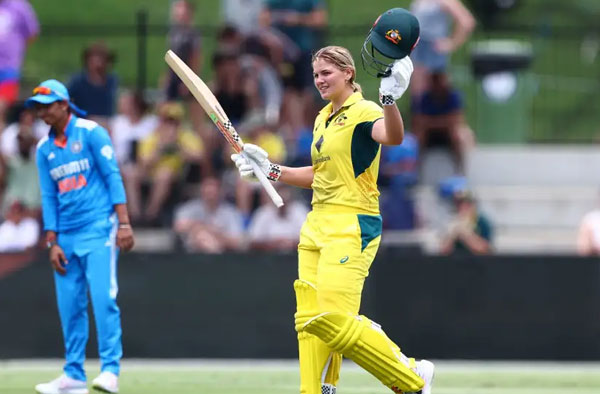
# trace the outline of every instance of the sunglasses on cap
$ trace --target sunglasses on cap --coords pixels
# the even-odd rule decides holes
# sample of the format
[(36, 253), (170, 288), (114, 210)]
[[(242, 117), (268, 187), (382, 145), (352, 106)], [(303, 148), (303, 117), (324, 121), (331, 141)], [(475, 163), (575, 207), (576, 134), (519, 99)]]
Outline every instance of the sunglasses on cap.
[(33, 89), (33, 94), (36, 95), (50, 95), (54, 93), (50, 88), (42, 86), (39, 86)]
[(42, 95), (46, 96), (53, 95), (60, 99), (67, 100), (62, 94), (48, 87), (44, 86), (39, 86), (33, 89), (33, 94), (36, 95)]

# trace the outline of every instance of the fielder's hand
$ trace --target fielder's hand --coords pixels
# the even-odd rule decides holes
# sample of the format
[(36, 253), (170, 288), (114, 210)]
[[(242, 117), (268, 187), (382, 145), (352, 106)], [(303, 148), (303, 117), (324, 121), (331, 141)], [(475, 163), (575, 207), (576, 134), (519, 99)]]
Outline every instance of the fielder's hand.
[(239, 154), (232, 154), (231, 158), (240, 173), (240, 175), (243, 179), (255, 181), (257, 180), (249, 160), (253, 160), (270, 181), (278, 181), (281, 174), (281, 170), (279, 165), (271, 163), (268, 159), (268, 153), (257, 145), (249, 144), (244, 144), (243, 151)]
[(50, 249), (50, 261), (53, 269), (61, 275), (66, 275), (66, 266), (68, 263), (63, 250), (58, 244), (54, 244)]
[(380, 101), (382, 105), (393, 105), (404, 93), (408, 88), (411, 76), (414, 68), (411, 59), (407, 56), (395, 61), (392, 67), (390, 76), (382, 78), (381, 80), (379, 92), (380, 96)]

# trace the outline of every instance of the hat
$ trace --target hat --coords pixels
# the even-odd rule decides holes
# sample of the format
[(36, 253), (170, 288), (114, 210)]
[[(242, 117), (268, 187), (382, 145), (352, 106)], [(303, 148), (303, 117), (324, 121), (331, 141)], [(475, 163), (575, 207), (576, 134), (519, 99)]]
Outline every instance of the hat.
[(77, 107), (75, 104), (71, 103), (69, 94), (67, 88), (60, 82), (54, 79), (43, 81), (40, 85), (33, 89), (33, 96), (27, 99), (24, 104), (26, 108), (31, 108), (37, 103), (46, 105), (58, 101), (67, 101), (71, 109), (77, 114), (81, 116), (86, 116), (87, 112)]
[(419, 39), (420, 30), (419, 23), (416, 17), (408, 11), (402, 8), (394, 8), (385, 12), (378, 18), (374, 24), (370, 35), (370, 39), (375, 49), (385, 56), (392, 59), (400, 59), (410, 54)]
[(173, 119), (179, 121), (183, 119), (185, 114), (185, 110), (181, 104), (176, 102), (166, 102), (160, 106), (158, 113), (161, 117), (169, 119)]
[(361, 56), (363, 68), (371, 75), (378, 77), (386, 77), (390, 75), (394, 60), (403, 58), (409, 55), (418, 42), (420, 31), (419, 23), (416, 17), (408, 11), (402, 8), (394, 8), (385, 12), (378, 17), (366, 38), (361, 49)]

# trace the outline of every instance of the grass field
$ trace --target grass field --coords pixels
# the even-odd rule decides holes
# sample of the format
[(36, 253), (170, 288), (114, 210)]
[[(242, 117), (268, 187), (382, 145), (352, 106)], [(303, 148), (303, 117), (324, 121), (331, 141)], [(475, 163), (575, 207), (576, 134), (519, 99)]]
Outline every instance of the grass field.
[[(123, 364), (122, 376), (120, 382), (122, 394), (163, 394), (167, 393), (188, 394), (228, 394), (233, 393), (256, 394), (270, 393), (287, 394), (298, 393), (298, 375), (295, 362), (285, 361), (143, 361), (125, 360)], [(438, 362), (433, 394), (595, 394), (600, 392), (600, 364), (517, 363), (451, 362)], [(56, 377), (61, 362), (53, 361), (15, 362), (0, 362), (0, 393), (13, 394), (33, 393), (35, 384)], [(345, 361), (338, 393), (343, 394), (362, 393), (391, 393), (372, 377), (355, 366)], [(88, 374), (93, 378), (99, 369), (96, 361), (88, 364)]]

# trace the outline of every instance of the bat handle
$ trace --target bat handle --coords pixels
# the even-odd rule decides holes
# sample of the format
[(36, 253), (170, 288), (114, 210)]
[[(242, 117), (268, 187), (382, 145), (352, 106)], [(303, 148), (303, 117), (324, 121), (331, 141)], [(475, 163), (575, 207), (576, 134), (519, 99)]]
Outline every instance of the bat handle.
[(284, 205), (284, 203), (281, 197), (277, 192), (270, 181), (268, 180), (266, 176), (262, 171), (259, 166), (253, 159), (247, 158), (251, 165), (253, 169), (254, 173), (265, 190), (273, 202), (278, 208)]

